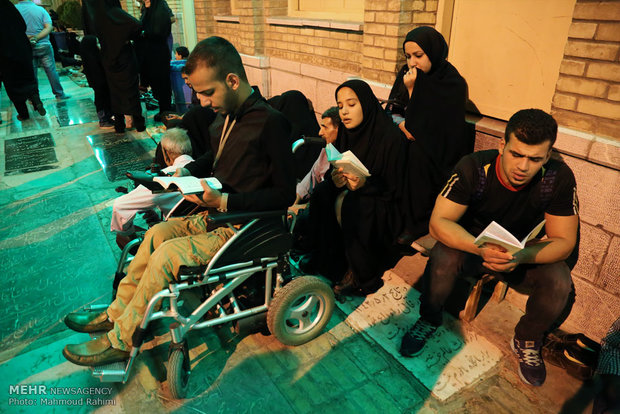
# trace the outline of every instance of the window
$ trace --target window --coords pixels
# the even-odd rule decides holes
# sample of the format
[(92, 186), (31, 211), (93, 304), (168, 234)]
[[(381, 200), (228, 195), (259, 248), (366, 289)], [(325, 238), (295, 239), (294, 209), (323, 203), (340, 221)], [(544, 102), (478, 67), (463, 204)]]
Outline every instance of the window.
[(364, 20), (364, 0), (288, 0), (288, 16), (293, 17), (302, 17), (314, 19), (344, 20), (349, 21), (358, 21), (360, 22)]

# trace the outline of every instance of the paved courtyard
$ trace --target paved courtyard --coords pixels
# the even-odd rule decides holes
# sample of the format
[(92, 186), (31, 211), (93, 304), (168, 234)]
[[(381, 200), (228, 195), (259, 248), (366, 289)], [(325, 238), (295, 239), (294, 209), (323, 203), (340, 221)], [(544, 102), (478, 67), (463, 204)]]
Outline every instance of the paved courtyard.
[(404, 359), (396, 352), (401, 335), (417, 319), (418, 293), (409, 287), (420, 277), (426, 259), (420, 256), (406, 257), (384, 277), (387, 286), (365, 301), (351, 299), (339, 304), (325, 332), (315, 340), (298, 348), (281, 345), (273, 336), (236, 334), (230, 325), (190, 333), (192, 369), (187, 400), (173, 400), (165, 380), (169, 335), (164, 333), (145, 345), (126, 384), (103, 383), (92, 377), (89, 369), (68, 363), (60, 353), (65, 344), (86, 341), (89, 336), (69, 331), (61, 321), (65, 314), (86, 304), (109, 302), (114, 271), (120, 252), (109, 230), (111, 207), (118, 186), (127, 185), (122, 172), (147, 166), (156, 143), (146, 134), (130, 130), (122, 136), (98, 128), (90, 88), (81, 87), (68, 76), (61, 76), (64, 89), (73, 97), (64, 103), (55, 101), (44, 73), (40, 72), (41, 95), (48, 115), (31, 114), (31, 121), (19, 122), (4, 89), (1, 96), (0, 155), (0, 260), (3, 264), (4, 288), (0, 293), (4, 310), (0, 319), (0, 412), (16, 413), (81, 412), (122, 413), (150, 412), (227, 413), (576, 413), (589, 412), (596, 382), (584, 383), (549, 365), (547, 383), (537, 389), (523, 384), (517, 375), (516, 361), (508, 344), (521, 311), (507, 302), (489, 302), (471, 324), (451, 318), (434, 346), (416, 359)]

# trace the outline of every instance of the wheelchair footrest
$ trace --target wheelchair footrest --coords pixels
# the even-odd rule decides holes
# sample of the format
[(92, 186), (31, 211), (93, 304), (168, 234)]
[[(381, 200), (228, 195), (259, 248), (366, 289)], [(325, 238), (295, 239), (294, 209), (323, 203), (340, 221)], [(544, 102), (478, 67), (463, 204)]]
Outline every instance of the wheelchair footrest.
[(97, 377), (103, 382), (123, 382), (125, 377), (126, 371), (127, 361), (121, 361), (101, 366), (91, 367), (93, 377)]

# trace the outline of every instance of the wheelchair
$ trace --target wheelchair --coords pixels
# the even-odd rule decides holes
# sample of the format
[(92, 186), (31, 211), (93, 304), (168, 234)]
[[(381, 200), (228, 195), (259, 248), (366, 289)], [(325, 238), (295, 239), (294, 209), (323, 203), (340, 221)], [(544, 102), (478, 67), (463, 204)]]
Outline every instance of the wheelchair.
[[(226, 226), (233, 230), (234, 234), (215, 255), (208, 265), (195, 267), (182, 267), (175, 279), (168, 287), (154, 295), (149, 302), (143, 320), (132, 336), (133, 346), (128, 360), (91, 368), (92, 375), (104, 382), (127, 382), (132, 366), (147, 335), (147, 328), (151, 322), (164, 318), (171, 318), (175, 320), (170, 325), (171, 341), (169, 352), (167, 379), (173, 398), (184, 398), (187, 392), (190, 369), (189, 347), (186, 337), (189, 331), (213, 327), (230, 322), (240, 322), (245, 319), (266, 318), (268, 330), (283, 344), (294, 346), (306, 343), (318, 336), (329, 322), (334, 309), (334, 295), (329, 284), (320, 277), (307, 275), (293, 276), (289, 266), (289, 254), (292, 244), (292, 229), (295, 223), (295, 217), (283, 211), (250, 213), (224, 213), (207, 216), (209, 226)], [(179, 297), (181, 293), (191, 289), (203, 289), (206, 294), (204, 300), (186, 317), (179, 308)], [(239, 299), (248, 283), (262, 290), (262, 298), (247, 306)], [(166, 298), (170, 302), (168, 307), (157, 308)], [(105, 309), (105, 306), (93, 306), (85, 310)]]

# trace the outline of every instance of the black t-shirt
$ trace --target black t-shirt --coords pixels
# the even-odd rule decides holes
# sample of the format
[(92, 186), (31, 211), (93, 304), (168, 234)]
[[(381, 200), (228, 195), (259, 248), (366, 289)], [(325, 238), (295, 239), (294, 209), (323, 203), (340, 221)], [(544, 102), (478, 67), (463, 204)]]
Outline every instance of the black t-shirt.
[(496, 167), (499, 154), (497, 150), (487, 150), (470, 154), (462, 158), (456, 166), (449, 180), (442, 190), (441, 195), (456, 203), (469, 206), (466, 212), (458, 223), (476, 237), (491, 221), (495, 221), (521, 241), (544, 217), (545, 213), (558, 216), (569, 216), (578, 214), (578, 203), (575, 178), (569, 167), (560, 160), (550, 159), (530, 182), (524, 187), (516, 191), (505, 187), (498, 177)]

